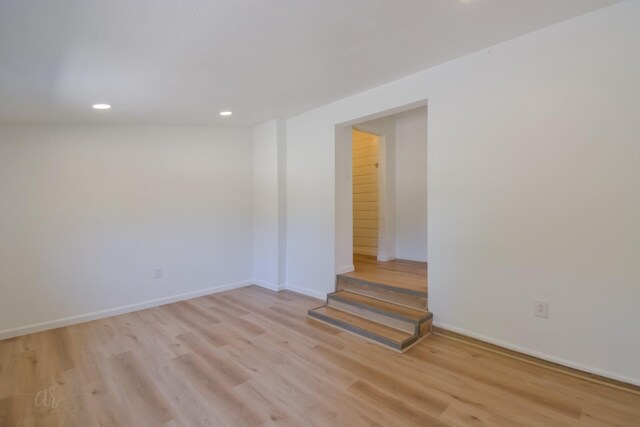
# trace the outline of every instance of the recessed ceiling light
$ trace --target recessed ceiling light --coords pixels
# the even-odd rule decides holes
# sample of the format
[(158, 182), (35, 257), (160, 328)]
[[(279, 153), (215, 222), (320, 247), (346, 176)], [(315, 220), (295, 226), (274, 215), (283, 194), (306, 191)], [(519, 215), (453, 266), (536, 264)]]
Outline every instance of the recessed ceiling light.
[(111, 105), (107, 104), (95, 104), (92, 106), (94, 109), (101, 110), (106, 110), (111, 109)]
[(232, 112), (230, 111), (223, 111), (219, 113), (221, 117), (222, 116), (231, 116), (232, 114)]

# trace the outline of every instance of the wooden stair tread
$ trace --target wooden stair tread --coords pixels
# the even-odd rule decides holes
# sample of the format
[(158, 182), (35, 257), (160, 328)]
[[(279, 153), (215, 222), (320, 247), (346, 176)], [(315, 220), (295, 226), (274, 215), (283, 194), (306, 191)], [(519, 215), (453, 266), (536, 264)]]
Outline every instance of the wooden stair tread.
[(393, 344), (393, 347), (402, 348), (403, 344), (415, 337), (415, 335), (365, 319), (361, 317), (339, 310), (327, 306), (323, 306), (309, 311), (309, 315), (318, 319), (327, 321), (337, 326), (345, 326), (346, 330), (364, 335), (377, 341), (383, 340)]
[(427, 289), (427, 263), (397, 259), (385, 262), (379, 261), (374, 257), (358, 255), (354, 255), (353, 262), (354, 260), (355, 271), (344, 274), (345, 276), (367, 281), (374, 282), (401, 289), (421, 295), (426, 297)]
[(353, 279), (342, 276), (338, 276), (336, 284), (336, 290), (339, 291), (343, 290), (381, 300), (392, 302), (396, 304), (401, 305), (420, 310), (426, 309), (427, 305), (427, 299), (426, 295), (422, 296), (417, 296), (413, 294), (408, 294), (404, 292), (398, 292), (393, 288), (388, 287), (373, 283), (367, 282), (357, 281)]
[(412, 308), (360, 294), (347, 291), (339, 291), (329, 295), (329, 298), (333, 298), (337, 300), (375, 311), (398, 318), (419, 322), (432, 317), (431, 313), (426, 310), (421, 310)]
[(336, 275), (336, 292), (327, 295), (327, 305), (308, 311), (308, 317), (335, 326), (340, 329), (363, 337), (394, 350), (403, 352), (431, 333), (433, 315), (428, 310), (427, 280), (428, 278), (427, 263), (402, 260), (378, 261), (374, 256), (363, 256), (354, 254), (354, 263), (355, 271)]

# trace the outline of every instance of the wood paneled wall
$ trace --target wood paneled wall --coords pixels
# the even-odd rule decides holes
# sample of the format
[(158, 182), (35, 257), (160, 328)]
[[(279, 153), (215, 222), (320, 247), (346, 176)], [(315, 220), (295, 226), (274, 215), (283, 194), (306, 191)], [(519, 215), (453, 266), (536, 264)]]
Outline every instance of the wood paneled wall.
[(354, 253), (374, 256), (378, 255), (378, 216), (379, 184), (378, 167), (379, 141), (376, 135), (354, 129), (352, 137), (353, 147), (353, 235)]

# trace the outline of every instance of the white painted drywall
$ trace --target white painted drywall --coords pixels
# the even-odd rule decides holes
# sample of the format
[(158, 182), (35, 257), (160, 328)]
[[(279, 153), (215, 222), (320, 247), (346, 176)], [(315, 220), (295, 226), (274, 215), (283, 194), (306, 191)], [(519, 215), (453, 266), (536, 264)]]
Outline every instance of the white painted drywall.
[(275, 120), (258, 126), (254, 128), (254, 151), (253, 155), (254, 167), (254, 241), (253, 274), (254, 280), (275, 287), (278, 282), (278, 146), (277, 123)]
[(353, 168), (352, 131), (352, 127), (340, 127), (335, 129), (336, 152), (335, 155), (335, 198), (336, 212), (340, 212), (340, 215), (335, 215), (335, 238), (336, 240), (335, 273), (346, 273), (354, 270), (353, 259), (353, 190), (352, 172)]
[(278, 290), (285, 284), (286, 242), (286, 169), (286, 145), (284, 120), (274, 120), (258, 126), (254, 128), (253, 134), (254, 154), (253, 152), (254, 172), (254, 237), (253, 278), (255, 283), (273, 290)]
[[(277, 116), (292, 115), (425, 68), (612, 3), (618, 0), (498, 0), (473, 2), (457, 0), (403, 1), (325, 0), (277, 1), (189, 0), (88, 1), (76, 0), (29, 1), (0, 1), (0, 122), (159, 124), (208, 125), (214, 122), (221, 124), (255, 125)], [(96, 115), (88, 106), (103, 99), (113, 101), (116, 107), (108, 114)], [(223, 118), (215, 117), (215, 107), (233, 106), (235, 115)]]
[(284, 288), (286, 285), (287, 245), (287, 150), (287, 142), (286, 121), (283, 119), (276, 119), (277, 126), (278, 150), (278, 289)]
[[(352, 122), (429, 98), (428, 206), (430, 281), (430, 304), (435, 323), (575, 367), (640, 384), (640, 314), (640, 265), (637, 261), (640, 251), (640, 134), (637, 114), (640, 95), (640, 50), (636, 47), (640, 36), (640, 2), (623, 2), (450, 62), (292, 118), (288, 119), (288, 265), (288, 285), (319, 296), (331, 291), (335, 284), (336, 224), (336, 124)], [(533, 301), (549, 301), (549, 319), (533, 317)]]
[[(36, 324), (36, 329), (105, 315), (248, 283), (252, 279), (253, 215), (253, 152), (250, 129), (197, 127), (77, 126), (0, 126), (0, 337), (27, 332)], [(156, 268), (163, 268), (164, 277), (153, 279)]]
[(396, 221), (395, 225), (396, 235), (396, 258), (417, 261), (427, 261), (427, 106), (394, 115), (395, 119), (396, 177), (396, 188), (395, 192), (396, 206), (395, 213)]

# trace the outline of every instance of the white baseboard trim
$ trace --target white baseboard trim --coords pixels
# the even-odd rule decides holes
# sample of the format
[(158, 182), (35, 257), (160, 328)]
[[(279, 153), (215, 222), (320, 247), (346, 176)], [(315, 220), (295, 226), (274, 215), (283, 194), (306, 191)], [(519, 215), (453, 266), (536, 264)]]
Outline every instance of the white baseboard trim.
[(377, 260), (383, 262), (387, 262), (393, 260), (397, 258), (395, 255), (378, 255)]
[(323, 302), (326, 301), (327, 295), (326, 293), (316, 291), (304, 288), (297, 287), (289, 284), (287, 284), (285, 288), (286, 290), (298, 293), (315, 298), (322, 300)]
[(461, 328), (439, 322), (434, 322), (433, 326), (437, 327), (495, 345), (514, 351), (578, 370), (634, 385), (640, 386), (640, 379), (629, 377), (605, 370), (585, 365), (550, 355), (504, 341), (496, 339)]
[(90, 321), (146, 309), (202, 296), (251, 285), (253, 281), (242, 281), (219, 286), (151, 300), (123, 306), (92, 312), (29, 325), (10, 329), (0, 330), (0, 340), (28, 334), (43, 331)]
[(354, 265), (350, 265), (346, 266), (340, 267), (337, 269), (337, 274), (343, 274), (355, 271), (355, 269)]
[(416, 257), (408, 255), (408, 256), (403, 255), (398, 253), (394, 259), (404, 260), (420, 262), (428, 262), (427, 258)]
[(276, 292), (278, 292), (285, 289), (285, 285), (278, 285), (271, 283), (259, 280), (254, 279), (252, 283), (260, 287)]

